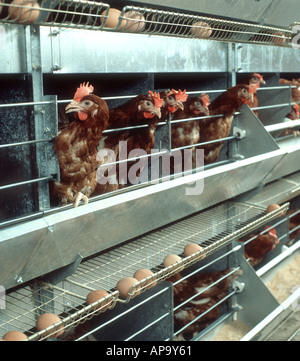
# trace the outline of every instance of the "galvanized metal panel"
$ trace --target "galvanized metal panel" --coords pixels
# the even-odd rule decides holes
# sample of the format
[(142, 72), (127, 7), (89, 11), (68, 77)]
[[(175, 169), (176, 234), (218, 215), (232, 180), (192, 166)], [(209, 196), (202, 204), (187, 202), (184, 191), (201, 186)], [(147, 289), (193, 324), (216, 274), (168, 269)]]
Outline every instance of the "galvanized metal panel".
[(269, 183), (275, 180), (288, 175), (296, 172), (300, 170), (300, 146), (299, 144), (294, 146), (295, 147), (289, 147), (284, 146), (284, 142), (278, 144), (281, 145), (282, 149), (286, 149), (286, 153), (284, 157), (276, 166), (266, 178), (264, 182)]
[(27, 66), (25, 34), (25, 30), (24, 26), (8, 24), (0, 24), (0, 74), (4, 74), (27, 73)]
[(239, 259), (239, 263), (243, 271), (243, 273), (239, 279), (239, 282), (243, 283), (247, 286), (241, 292), (236, 295), (237, 303), (243, 307), (237, 314), (238, 319), (249, 327), (251, 328), (255, 326), (274, 310), (278, 307), (279, 303), (271, 293), (260, 278), (257, 275), (255, 271), (248, 263), (245, 259), (242, 253), (236, 252)]
[[(43, 72), (68, 73), (135, 73), (144, 72), (148, 73), (177, 72), (225, 72), (227, 64), (227, 44), (197, 39), (186, 39), (171, 37), (109, 32), (88, 30), (43, 28), (41, 32), (42, 38)], [(51, 38), (51, 46), (49, 49), (49, 38)]]
[(237, 68), (238, 72), (262, 72), (260, 73), (277, 72), (281, 73), (288, 72), (300, 72), (300, 51), (296, 49), (290, 48), (286, 48), (258, 45), (240, 44), (237, 48)]
[(249, 107), (243, 104), (239, 111), (240, 113), (237, 117), (237, 125), (238, 131), (246, 130), (246, 137), (241, 139), (237, 143), (236, 148), (237, 154), (241, 154), (245, 157), (251, 157), (268, 152), (279, 149), (279, 147), (276, 143), (271, 135), (266, 132), (264, 126)]

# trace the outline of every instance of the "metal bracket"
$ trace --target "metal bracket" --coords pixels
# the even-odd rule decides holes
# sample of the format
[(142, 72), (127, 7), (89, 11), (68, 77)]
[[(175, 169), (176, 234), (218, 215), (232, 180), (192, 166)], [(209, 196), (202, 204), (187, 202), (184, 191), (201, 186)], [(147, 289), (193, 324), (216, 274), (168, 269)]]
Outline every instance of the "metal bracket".
[(247, 131), (237, 127), (234, 127), (233, 130), (233, 135), (238, 139), (242, 139), (246, 137), (247, 133)]
[(233, 284), (232, 285), (233, 290), (238, 293), (240, 293), (244, 290), (245, 286), (245, 283), (239, 282), (238, 280), (234, 280)]

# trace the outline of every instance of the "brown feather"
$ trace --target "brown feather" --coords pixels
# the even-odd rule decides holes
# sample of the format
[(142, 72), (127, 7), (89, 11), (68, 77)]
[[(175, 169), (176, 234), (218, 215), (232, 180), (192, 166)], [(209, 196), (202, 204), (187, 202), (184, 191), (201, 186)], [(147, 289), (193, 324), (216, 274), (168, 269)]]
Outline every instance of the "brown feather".
[[(117, 129), (130, 126), (139, 125), (146, 125), (146, 127), (138, 128), (110, 133), (102, 138), (102, 149), (110, 149), (114, 151), (116, 161), (119, 161), (119, 145), (121, 141), (127, 142), (127, 154), (122, 154), (123, 158), (126, 156), (128, 157), (130, 152), (135, 149), (140, 149), (145, 151), (149, 155), (155, 144), (155, 133), (159, 118), (156, 114), (148, 118), (145, 118), (143, 108), (140, 106), (145, 103), (152, 103), (152, 109), (155, 109), (155, 103), (152, 97), (148, 94), (142, 94), (130, 100), (124, 104), (114, 109), (110, 110), (110, 129)], [(116, 165), (116, 173), (112, 172), (112, 180), (117, 184), (112, 184), (108, 183), (104, 184), (100, 184), (100, 178), (95, 193), (100, 194), (115, 190), (124, 186), (120, 184), (119, 169), (119, 165)], [(136, 161), (127, 162), (127, 169), (129, 170)], [(151, 109), (151, 105), (149, 105), (149, 110)], [(107, 171), (104, 176), (107, 176)], [(137, 174), (138, 177), (141, 174)]]
[[(224, 115), (216, 118), (212, 118), (202, 121), (200, 125), (200, 136), (201, 142), (207, 142), (228, 137), (230, 133), (234, 114), (246, 101), (249, 101), (249, 85), (240, 84), (230, 88), (215, 99), (209, 106), (209, 115)], [(224, 141), (202, 146), (200, 147), (204, 149), (205, 164), (216, 162), (219, 158), (219, 155), (224, 143)]]
[(95, 95), (91, 94), (82, 98), (80, 102), (89, 101), (94, 103), (88, 114), (88, 118), (85, 121), (75, 120), (68, 124), (58, 135), (55, 140), (54, 148), (58, 156), (60, 168), (60, 181), (54, 183), (53, 192), (55, 197), (63, 204), (74, 202), (76, 194), (80, 192), (89, 197), (93, 192), (97, 184), (96, 175), (96, 170), (99, 165), (97, 158), (97, 146), (103, 130), (108, 126), (109, 112), (106, 102), (101, 98)]

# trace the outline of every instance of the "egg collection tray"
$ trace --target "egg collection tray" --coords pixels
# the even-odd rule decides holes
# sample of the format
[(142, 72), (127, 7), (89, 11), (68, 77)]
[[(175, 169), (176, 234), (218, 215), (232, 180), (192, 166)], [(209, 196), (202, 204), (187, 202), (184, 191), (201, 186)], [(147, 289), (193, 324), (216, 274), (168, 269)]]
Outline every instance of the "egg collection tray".
[[(59, 274), (55, 277), (49, 278), (45, 276), (7, 294), (5, 309), (0, 311), (0, 336), (11, 330), (18, 330), (27, 334), (27, 340), (42, 340), (56, 336), (58, 328), (69, 329), (103, 312), (107, 312), (116, 307), (118, 303), (127, 303), (151, 287), (155, 290), (155, 285), (173, 276), (181, 270), (201, 261), (205, 267), (205, 257), (210, 255), (227, 245), (269, 222), (288, 210), (289, 203), (284, 204), (279, 208), (267, 214), (265, 207), (250, 204), (234, 202), (226, 202), (219, 205), (157, 230), (84, 261), (79, 264), (74, 272), (62, 280)], [(149, 269), (154, 273), (142, 279), (131, 287), (127, 297), (122, 297), (117, 287), (118, 280), (127, 277), (132, 277), (137, 269)], [(52, 313), (60, 316), (60, 321), (40, 331), (36, 327), (36, 320), (42, 313)], [(87, 295), (92, 291), (101, 289), (107, 291), (108, 295), (90, 304), (86, 302)], [(186, 245), (195, 242), (203, 248), (186, 257), (183, 252)], [(171, 254), (179, 256), (180, 260), (166, 267), (163, 262), (166, 256)]]
[[(25, 24), (32, 23), (39, 25), (83, 29), (143, 33), (141, 34), (172, 36), (188, 38), (196, 38), (232, 42), (240, 42), (261, 44), (277, 46), (291, 46), (293, 34), (291, 28), (286, 29), (256, 24), (182, 13), (134, 6), (125, 6), (119, 9), (112, 8), (106, 3), (86, 1), (52, 0), (42, 0), (40, 5), (25, 5), (21, 2), (17, 4), (3, 4), (4, 8), (10, 8), (0, 21), (4, 22)], [(23, 9), (25, 15), (11, 16)], [(37, 18), (33, 15), (37, 10), (40, 14)], [(30, 21), (31, 14), (34, 21)]]

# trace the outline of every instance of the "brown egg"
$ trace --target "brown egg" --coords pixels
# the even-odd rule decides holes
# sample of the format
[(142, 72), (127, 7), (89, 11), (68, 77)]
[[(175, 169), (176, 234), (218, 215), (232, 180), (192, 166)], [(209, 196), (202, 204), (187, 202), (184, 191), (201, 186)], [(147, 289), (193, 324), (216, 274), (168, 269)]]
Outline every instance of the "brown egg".
[[(87, 296), (86, 301), (89, 305), (107, 296), (109, 296), (109, 293), (103, 290), (94, 290), (96, 291), (91, 291)], [(113, 300), (109, 299), (107, 301), (99, 303), (99, 304), (96, 308), (96, 309), (100, 309), (104, 311), (111, 305), (111, 301)]]
[[(134, 273), (133, 277), (140, 281), (146, 278), (154, 275), (154, 274), (151, 270), (145, 269), (139, 269)], [(147, 289), (153, 287), (158, 283), (154, 281), (155, 279), (155, 277), (152, 278), (141, 285)]]
[[(190, 256), (195, 253), (204, 249), (202, 247), (195, 243), (191, 243), (187, 245), (186, 245), (184, 249), (184, 253), (186, 257)], [(200, 259), (204, 259), (206, 257), (205, 253)]]
[[(106, 18), (101, 18), (101, 23), (102, 23), (106, 20), (104, 27), (109, 28), (116, 28), (119, 22), (119, 18), (121, 15), (121, 11), (117, 9), (113, 8), (110, 8)], [(103, 11), (101, 15), (105, 15), (106, 14), (106, 10), (104, 11)], [(122, 22), (121, 25), (122, 27)]]
[[(177, 255), (170, 254), (172, 255), (167, 255), (164, 259), (163, 263), (164, 267), (168, 267), (180, 261), (181, 261), (182, 258)], [(178, 272), (183, 270), (184, 268), (184, 266), (180, 267), (180, 269), (178, 269)]]
[[(140, 289), (140, 285), (137, 286), (133, 288), (133, 290), (132, 287), (139, 281), (135, 278), (131, 277), (126, 277), (119, 280), (116, 287), (119, 292), (121, 296), (127, 298), (129, 295), (130, 297), (129, 293), (131, 290), (133, 291), (137, 290), (138, 291)], [(139, 292), (135, 293), (131, 296), (132, 298), (141, 293)]]
[[(39, 332), (40, 331), (41, 331), (61, 321), (61, 320), (57, 315), (50, 313), (46, 313), (44, 314), (43, 314), (37, 319), (36, 326)], [(62, 325), (60, 325), (46, 333), (45, 334), (45, 335), (49, 335), (50, 338), (58, 337), (62, 335), (64, 331)], [(54, 332), (57, 331), (56, 333)]]
[(21, 341), (27, 339), (27, 336), (23, 333), (19, 331), (9, 331), (3, 336), (3, 340), (6, 341)]
[(128, 20), (124, 19), (120, 27), (120, 30), (131, 32), (137, 32), (142, 31), (145, 25), (145, 19), (143, 15), (139, 12), (135, 11), (129, 11), (124, 14), (125, 19), (126, 18), (134, 19), (132, 20)]
[(40, 8), (39, 4), (35, 1), (31, 0), (16, 0), (12, 1), (11, 5), (23, 5), (24, 7), (22, 8), (20, 7), (16, 7), (10, 6), (8, 10), (11, 19), (24, 24), (29, 24), (34, 22), (39, 18), (40, 14), (40, 10), (27, 8), (24, 8), (25, 6), (28, 7), (35, 8)]
[[(280, 208), (280, 205), (276, 204), (270, 204), (267, 208), (267, 213), (269, 213)], [(282, 212), (277, 215), (280, 216), (284, 215), (284, 212)]]
[(192, 24), (191, 31), (192, 35), (198, 38), (208, 38), (211, 36), (212, 32), (211, 28), (210, 30), (210, 25), (204, 22), (199, 21)]
[(286, 42), (286, 38), (282, 32), (278, 31), (273, 34), (280, 37), (272, 37), (272, 42), (278, 45), (282, 45)]

